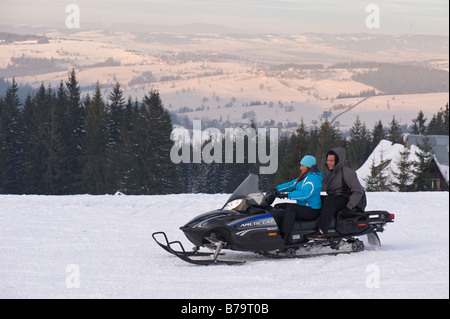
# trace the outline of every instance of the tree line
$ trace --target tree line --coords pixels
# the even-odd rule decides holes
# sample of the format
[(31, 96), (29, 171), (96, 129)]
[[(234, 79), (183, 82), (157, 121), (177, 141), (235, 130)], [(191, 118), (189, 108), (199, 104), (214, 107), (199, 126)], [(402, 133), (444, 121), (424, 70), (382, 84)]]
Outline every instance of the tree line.
[[(170, 137), (173, 128), (171, 116), (164, 107), (158, 91), (151, 90), (140, 102), (129, 97), (126, 101), (118, 82), (106, 99), (102, 96), (98, 82), (93, 96), (82, 97), (74, 69), (65, 82), (61, 81), (58, 88), (45, 87), (43, 83), (37, 92), (28, 96), (22, 105), (17, 95), (18, 85), (15, 80), (0, 99), (0, 193), (19, 194), (113, 194), (119, 191), (126, 194), (139, 194), (206, 193), (228, 193), (233, 191), (250, 172), (257, 172), (261, 163), (248, 163), (246, 152), (244, 163), (192, 163), (174, 164), (170, 159), (170, 152), (174, 144)], [(361, 166), (382, 139), (387, 139), (394, 143), (403, 143), (402, 132), (395, 116), (386, 128), (380, 120), (371, 130), (357, 118), (347, 139), (337, 128), (326, 121), (311, 129), (306, 128), (303, 121), (293, 134), (280, 137), (278, 145), (278, 171), (271, 175), (261, 175), (261, 189), (266, 190), (279, 183), (295, 178), (299, 173), (299, 161), (306, 153), (315, 155), (322, 170), (326, 154), (329, 149), (341, 146), (347, 150), (347, 166), (357, 169)], [(439, 134), (448, 135), (448, 104), (428, 122), (421, 111), (413, 121), (412, 134)], [(237, 144), (234, 140), (232, 146), (236, 150)], [(190, 145), (192, 155), (194, 147), (202, 147)]]
[[(279, 164), (277, 172), (272, 175), (260, 175), (260, 189), (265, 190), (272, 188), (276, 185), (293, 179), (299, 175), (299, 162), (304, 155), (312, 154), (317, 158), (320, 171), (325, 169), (325, 161), (327, 152), (331, 149), (341, 146), (346, 150), (346, 165), (356, 170), (363, 165), (381, 140), (388, 140), (394, 143), (405, 144), (400, 123), (393, 117), (386, 128), (379, 120), (371, 130), (357, 117), (350, 131), (349, 137), (345, 138), (343, 134), (326, 120), (318, 126), (308, 129), (303, 121), (293, 134), (280, 136), (278, 147), (278, 154)], [(418, 159), (417, 163), (408, 162), (409, 150), (403, 154), (400, 163), (399, 173), (394, 174), (398, 182), (391, 185), (384, 169), (384, 165), (372, 165), (370, 175), (367, 179), (366, 191), (425, 191), (432, 190), (427, 180), (429, 176), (433, 158), (432, 148), (427, 135), (448, 135), (448, 103), (444, 109), (440, 109), (428, 123), (421, 110), (411, 125), (411, 134), (421, 134), (425, 136), (423, 145), (419, 145), (420, 151), (417, 155)], [(231, 193), (250, 172), (257, 173), (261, 163), (257, 162), (253, 164), (246, 162), (239, 164), (226, 164), (223, 156), (220, 163), (179, 163), (179, 169), (184, 187), (184, 191), (190, 193), (215, 193), (222, 192)], [(201, 146), (191, 146), (190, 154), (194, 153), (196, 148), (201, 148), (211, 141), (207, 141)], [(221, 145), (225, 145), (227, 137), (223, 135)], [(244, 137), (245, 148), (248, 144), (247, 137)]]
[(37, 93), (28, 97), (22, 105), (17, 95), (18, 86), (15, 80), (0, 101), (0, 193), (21, 194), (74, 194), (83, 193), (98, 194), (113, 193), (120, 191), (129, 194), (163, 194), (181, 192), (177, 167), (167, 159), (172, 143), (170, 136), (172, 125), (169, 113), (165, 109), (157, 91), (150, 91), (140, 103), (129, 98), (126, 102), (118, 83), (106, 101), (102, 97), (98, 83), (93, 96), (82, 97), (74, 69), (66, 82), (61, 82), (57, 89), (47, 88), (42, 84)]
[(375, 88), (385, 94), (431, 93), (438, 92), (449, 92), (449, 72), (443, 70), (439, 70), (417, 66), (409, 65), (399, 65), (387, 63), (382, 63), (377, 66), (377, 69), (361, 73), (357, 73), (351, 77), (354, 80)]

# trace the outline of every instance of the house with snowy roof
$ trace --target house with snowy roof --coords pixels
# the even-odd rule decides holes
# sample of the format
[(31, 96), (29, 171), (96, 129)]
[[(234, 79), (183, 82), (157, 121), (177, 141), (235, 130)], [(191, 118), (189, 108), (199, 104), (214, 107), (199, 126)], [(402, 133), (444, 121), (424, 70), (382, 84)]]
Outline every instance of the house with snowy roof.
[[(432, 189), (443, 190), (448, 190), (449, 178), (449, 135), (428, 135), (429, 140), (432, 147), (432, 151), (434, 155), (434, 160), (435, 164), (431, 169), (430, 175), (431, 177)], [(412, 146), (418, 146), (424, 143), (424, 135), (417, 135), (411, 134), (407, 136), (406, 145), (410, 150)], [(444, 187), (446, 183), (447, 187)]]
[[(398, 169), (401, 158), (400, 153), (404, 152), (407, 147), (410, 151), (408, 162), (417, 162), (418, 160), (416, 153), (420, 151), (419, 146), (423, 144), (423, 136), (410, 134), (406, 138), (406, 146), (399, 144), (394, 144), (387, 140), (382, 140), (377, 146), (366, 161), (357, 171), (358, 178), (362, 186), (366, 188), (366, 182), (371, 173), (372, 166), (379, 167), (383, 172), (387, 183), (392, 185), (397, 182), (394, 173), (398, 173)], [(432, 147), (433, 159), (434, 163), (427, 173), (431, 189), (439, 191), (449, 190), (449, 136), (435, 135), (428, 135), (429, 141)]]

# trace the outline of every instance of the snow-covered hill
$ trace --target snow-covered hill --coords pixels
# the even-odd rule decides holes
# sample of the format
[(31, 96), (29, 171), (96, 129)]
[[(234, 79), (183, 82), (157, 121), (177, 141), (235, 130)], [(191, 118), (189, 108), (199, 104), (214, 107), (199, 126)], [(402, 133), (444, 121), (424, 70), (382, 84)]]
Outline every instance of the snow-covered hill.
[[(107, 99), (115, 84), (119, 81), (125, 97), (140, 100), (152, 89), (157, 89), (160, 93), (165, 106), (168, 110), (190, 120), (206, 118), (220, 122), (248, 123), (249, 112), (259, 126), (272, 120), (277, 124), (300, 123), (302, 119), (307, 126), (314, 126), (322, 120), (323, 112), (331, 112), (333, 118), (340, 114), (338, 122), (343, 131), (350, 129), (357, 116), (370, 128), (380, 119), (385, 126), (394, 117), (402, 124), (411, 124), (411, 120), (422, 110), (428, 119), (449, 101), (449, 92), (420, 94), (383, 95), (370, 98), (343, 115), (342, 110), (360, 102), (362, 98), (335, 99), (340, 94), (357, 94), (374, 88), (355, 81), (351, 77), (364, 69), (343, 67), (330, 70), (326, 68), (338, 62), (365, 61), (395, 62), (420, 61), (424, 65), (439, 69), (448, 70), (448, 38), (437, 36), (379, 36), (363, 34), (344, 35), (316, 34), (290, 35), (237, 35), (160, 33), (143, 30), (139, 33), (98, 30), (83, 30), (69, 34), (48, 30), (45, 34), (48, 39), (47, 43), (14, 42), (0, 44), (0, 76), (12, 81), (13, 76), (19, 84), (27, 84), (37, 88), (43, 83), (54, 88), (67, 79), (68, 71), (75, 67), (78, 81), (84, 94), (92, 95), (98, 80), (103, 97)], [(309, 69), (305, 64), (322, 64), (324, 69)]]
[(225, 194), (211, 195), (193, 194), (158, 196), (18, 196), (0, 195), (0, 298), (255, 298), (449, 298), (449, 192), (431, 193), (368, 193), (368, 210), (385, 209), (396, 215), (395, 223), (388, 225), (381, 235), (382, 247), (374, 247), (367, 244), (365, 252), (289, 260), (267, 259), (253, 253), (227, 252), (233, 258), (245, 259), (248, 263), (238, 266), (196, 266), (188, 264), (165, 252), (153, 241), (151, 234), (156, 231), (166, 231), (172, 240), (181, 240), (186, 247), (192, 247), (178, 228), (196, 215), (221, 206), (229, 196)]

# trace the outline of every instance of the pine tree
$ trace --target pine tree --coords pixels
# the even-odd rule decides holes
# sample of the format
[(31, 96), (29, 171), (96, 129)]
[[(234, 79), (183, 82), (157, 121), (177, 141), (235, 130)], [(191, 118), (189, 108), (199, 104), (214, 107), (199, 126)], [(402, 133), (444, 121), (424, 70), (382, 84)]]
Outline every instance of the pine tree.
[(380, 168), (375, 165), (374, 157), (372, 160), (372, 163), (370, 167), (370, 175), (366, 178), (364, 178), (364, 180), (366, 184), (365, 190), (369, 192), (373, 192), (378, 190), (377, 187), (378, 183), (378, 179), (377, 179), (380, 172)]
[(383, 160), (383, 154), (381, 154), (380, 163), (379, 165), (375, 165), (375, 161), (373, 157), (371, 168), (370, 166), (371, 174), (365, 179), (366, 185), (366, 191), (392, 191), (390, 183), (387, 175), (386, 168), (389, 162)]
[(81, 102), (80, 91), (74, 68), (72, 70), (66, 83), (67, 108), (64, 123), (63, 131), (64, 133), (63, 140), (65, 141), (65, 145), (63, 155), (64, 178), (66, 182), (66, 188), (65, 192), (70, 194), (84, 192), (81, 183), (82, 170), (83, 168), (82, 155), (84, 148), (84, 125), (86, 116), (85, 107)]
[(411, 190), (412, 186), (411, 187), (412, 182), (413, 174), (412, 168), (413, 162), (409, 161), (410, 151), (406, 146), (404, 151), (400, 152), (400, 160), (397, 166), (398, 172), (393, 172), (393, 175), (398, 182), (393, 182), (393, 186), (395, 186), (399, 192), (406, 192)]
[(394, 145), (394, 143), (398, 143), (403, 145), (404, 143), (401, 129), (398, 121), (395, 120), (395, 116), (393, 116), (393, 118), (390, 124), (390, 126), (388, 132), (388, 140), (390, 140)]
[(21, 114), (20, 107), (21, 104), (18, 95), (18, 86), (14, 78), (11, 87), (7, 89), (4, 99), (0, 99), (0, 193), (21, 193), (21, 186), (19, 182), (22, 175), (21, 168), (22, 147), (19, 141), (19, 138), (21, 133), (19, 123)]
[(371, 138), (369, 133), (364, 123), (361, 122), (358, 116), (351, 130), (350, 134), (350, 138), (348, 144), (348, 149), (347, 154), (349, 168), (350, 167), (355, 170), (362, 166), (370, 154), (370, 148)]
[(431, 190), (431, 183), (428, 182), (427, 174), (433, 163), (434, 156), (432, 152), (432, 146), (429, 138), (426, 134), (423, 139), (423, 143), (418, 145), (419, 151), (415, 153), (419, 160), (414, 164), (415, 173), (414, 171), (414, 183), (413, 181), (415, 191), (427, 191)]
[(49, 143), (51, 139), (51, 117), (50, 112), (53, 96), (50, 88), (47, 93), (43, 82), (36, 95), (31, 100), (29, 96), (25, 103), (21, 124), (23, 131), (21, 142), (24, 149), (22, 166), (23, 168), (24, 193), (43, 194), (49, 194), (50, 190), (51, 178), (47, 171), (49, 167), (49, 157), (51, 152)]
[(108, 106), (108, 146), (115, 148), (119, 144), (124, 118), (125, 105), (125, 101), (123, 97), (123, 92), (121, 88), (119, 83), (118, 82), (109, 96), (110, 103)]
[(107, 116), (107, 133), (106, 164), (106, 191), (115, 193), (120, 187), (120, 175), (122, 171), (119, 150), (123, 141), (124, 135), (123, 131), (127, 129), (124, 124), (125, 118), (125, 101), (123, 97), (123, 93), (118, 82), (110, 94), (109, 97), (110, 104), (106, 104)]
[(96, 90), (92, 100), (87, 107), (87, 113), (85, 126), (86, 130), (85, 140), (84, 144), (85, 148), (84, 152), (85, 162), (83, 173), (83, 183), (87, 192), (94, 194), (104, 194), (106, 191), (106, 183), (105, 179), (106, 167), (106, 154), (107, 134), (106, 129), (107, 123), (105, 109), (105, 105), (100, 90), (99, 82), (97, 82)]
[(61, 169), (61, 152), (62, 142), (61, 142), (57, 110), (57, 98), (50, 86), (46, 89), (43, 82), (34, 97), (27, 96), (20, 119), (20, 131), (19, 142), (22, 146), (21, 163), (21, 169), (22, 173), (19, 181), (22, 186), (21, 192), (28, 194), (57, 194), (61, 192)]
[[(36, 158), (36, 150), (38, 143), (38, 129), (39, 125), (38, 118), (38, 111), (36, 107), (36, 99), (28, 95), (25, 101), (22, 115), (20, 119), (20, 125), (21, 129), (20, 142), (21, 143), (23, 152), (21, 157), (22, 177), (21, 175), (22, 192), (25, 194), (31, 194), (35, 193), (39, 186), (34, 184), (40, 182), (41, 177), (38, 173), (38, 158)], [(45, 90), (42, 85), (40, 91), (41, 94), (43, 90), (45, 94)]]
[(381, 120), (375, 124), (375, 125), (372, 131), (372, 137), (371, 148), (370, 152), (371, 152), (377, 147), (381, 140), (385, 139), (386, 137), (385, 131)]
[(130, 171), (130, 178), (133, 183), (128, 185), (131, 192), (137, 194), (162, 194), (175, 193), (181, 191), (181, 184), (177, 169), (170, 159), (170, 153), (173, 143), (170, 139), (170, 135), (172, 131), (172, 122), (169, 114), (164, 108), (158, 92), (152, 90), (149, 95), (145, 96), (138, 110), (134, 124), (136, 129), (134, 130), (135, 142), (138, 147), (135, 154), (135, 162)]
[(447, 103), (443, 111), (443, 116), (444, 120), (443, 127), (444, 129), (442, 133), (444, 134), (442, 135), (449, 135), (449, 104)]
[(39, 115), (38, 122), (39, 125), (38, 130), (38, 140), (39, 148), (38, 152), (40, 173), (42, 178), (42, 186), (40, 193), (47, 194), (50, 192), (50, 187), (51, 179), (49, 174), (47, 174), (47, 170), (49, 165), (49, 157), (51, 152), (50, 148), (51, 134), (51, 110), (53, 102), (53, 99), (51, 87), (49, 87), (46, 91), (44, 85), (42, 85), (38, 93), (39, 97), (36, 102), (36, 106), (39, 111)]
[(179, 176), (175, 165), (170, 159), (170, 151), (173, 146), (173, 141), (170, 140), (170, 136), (173, 129), (172, 123), (169, 112), (164, 107), (158, 91), (152, 90), (149, 97), (146, 95), (143, 100), (143, 104), (148, 110), (150, 130), (150, 135), (152, 147), (151, 160), (153, 157), (156, 170), (152, 183), (153, 193), (164, 194), (176, 193), (181, 191), (181, 185)]
[(60, 122), (62, 120), (60, 116), (60, 111), (58, 108), (58, 101), (57, 96), (49, 87), (48, 92), (48, 97), (47, 99), (50, 104), (48, 110), (48, 124), (47, 126), (48, 132), (47, 153), (47, 159), (45, 163), (44, 175), (43, 178), (46, 185), (46, 190), (47, 194), (59, 194), (60, 190), (62, 174), (62, 147), (63, 143), (61, 139)]
[(67, 125), (68, 113), (68, 101), (67, 92), (63, 81), (61, 81), (54, 98), (54, 107), (52, 112), (53, 130), (53, 142), (52, 142), (56, 158), (55, 162), (53, 163), (54, 179), (54, 186), (56, 190), (53, 194), (69, 194), (69, 186), (72, 181), (72, 176), (68, 172), (67, 166), (69, 150), (67, 146), (67, 142), (66, 138), (71, 134), (66, 130), (70, 127)]
[(441, 108), (432, 118), (430, 121), (429, 125), (427, 127), (427, 135), (449, 135), (449, 124), (448, 119), (449, 115), (448, 102), (445, 109)]
[(425, 124), (427, 120), (424, 116), (424, 113), (421, 111), (419, 111), (418, 115), (414, 120), (413, 118), (412, 134), (417, 134), (424, 135), (426, 132), (426, 128), (427, 128)]
[(137, 129), (138, 105), (138, 101), (134, 102), (130, 96), (125, 106), (124, 115), (121, 131), (121, 137), (114, 166), (116, 171), (115, 176), (117, 177), (116, 184), (108, 183), (109, 187), (115, 187), (120, 191), (127, 194), (132, 193), (133, 185), (132, 187), (134, 173), (137, 169), (136, 164), (137, 140), (136, 133)]
[(320, 162), (325, 163), (326, 159), (326, 155), (329, 150), (337, 147), (344, 146), (345, 141), (343, 139), (339, 131), (326, 120), (326, 121), (321, 124), (319, 128), (319, 132), (318, 147), (316, 153), (316, 159)]
[(43, 83), (35, 98), (35, 104), (38, 116), (37, 140), (35, 150), (36, 165), (37, 171), (40, 181), (35, 184), (39, 186), (35, 193), (42, 194), (51, 194), (52, 174), (51, 170), (52, 168), (52, 163), (50, 159), (53, 152), (51, 148), (52, 132), (51, 112), (53, 104), (53, 94), (50, 86), (47, 91)]

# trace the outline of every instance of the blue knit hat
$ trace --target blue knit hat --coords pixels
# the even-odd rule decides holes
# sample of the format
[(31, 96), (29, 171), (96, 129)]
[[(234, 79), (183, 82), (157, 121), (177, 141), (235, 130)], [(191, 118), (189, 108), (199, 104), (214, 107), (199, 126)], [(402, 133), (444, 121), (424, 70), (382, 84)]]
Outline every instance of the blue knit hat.
[(314, 157), (310, 155), (305, 155), (307, 156), (304, 156), (300, 163), (300, 164), (310, 168), (315, 165), (316, 165), (316, 161), (315, 157)]

